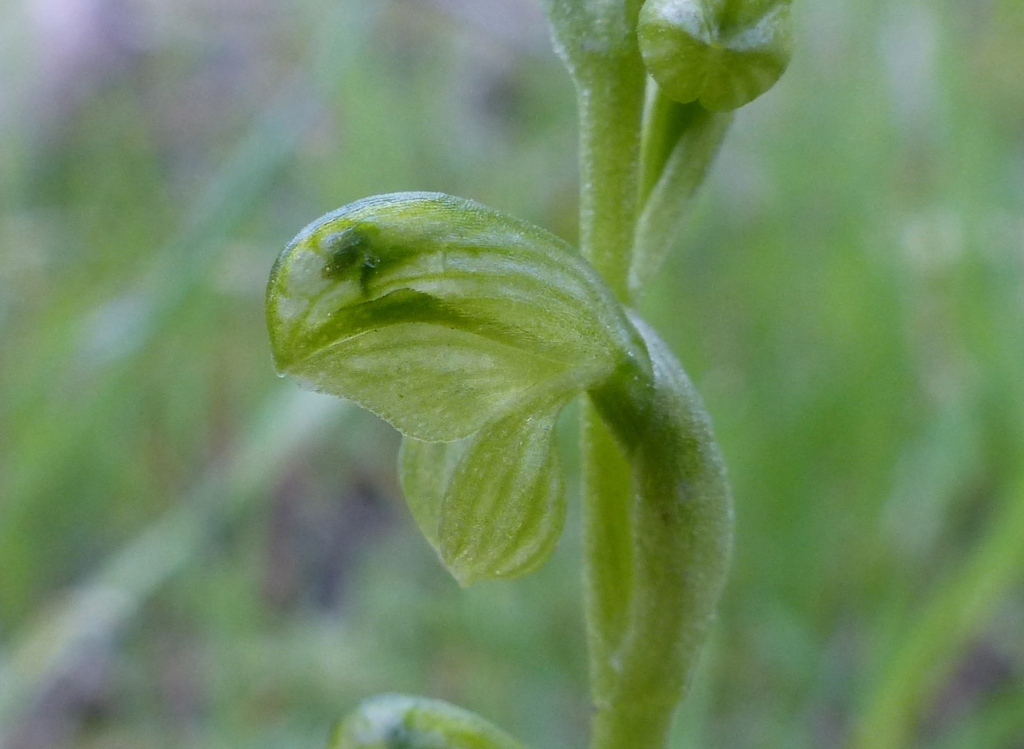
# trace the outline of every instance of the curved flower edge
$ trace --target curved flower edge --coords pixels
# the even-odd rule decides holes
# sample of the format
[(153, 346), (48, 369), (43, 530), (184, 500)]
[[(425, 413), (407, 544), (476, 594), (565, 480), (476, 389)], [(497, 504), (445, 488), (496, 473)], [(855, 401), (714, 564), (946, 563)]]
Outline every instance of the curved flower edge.
[(523, 745), (489, 722), (471, 712), (442, 701), (394, 694), (376, 696), (366, 701), (337, 725), (328, 744), (329, 749), (524, 749)]

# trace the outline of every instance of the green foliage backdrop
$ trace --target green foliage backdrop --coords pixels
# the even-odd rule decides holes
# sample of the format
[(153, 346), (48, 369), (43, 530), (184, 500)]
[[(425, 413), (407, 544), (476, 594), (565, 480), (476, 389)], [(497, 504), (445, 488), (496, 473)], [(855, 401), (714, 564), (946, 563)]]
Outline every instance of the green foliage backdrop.
[[(370, 693), (401, 690), (450, 700), (489, 718), (538, 749), (581, 746), (587, 723), (586, 668), (578, 587), (579, 518), (571, 499), (567, 532), (550, 564), (529, 579), (457, 589), (418, 534), (392, 475), (398, 437), (373, 417), (275, 379), (264, 326), (263, 287), (274, 256), (307, 219), (365, 195), (412, 188), (460, 194), (530, 220), (575, 242), (576, 138), (571, 83), (550, 49), (540, 10), (526, 0), (350, 0), (329, 4), (33, 2), (0, 3), (0, 548), (0, 747), (322, 747), (334, 719)], [(646, 298), (644, 314), (685, 362), (713, 417), (735, 490), (737, 524), (734, 565), (712, 644), (673, 738), (675, 748), (903, 747), (1016, 749), (1024, 743), (1024, 278), (1024, 5), (1014, 2), (797, 0), (793, 65), (772, 93), (742, 110), (676, 251)]]

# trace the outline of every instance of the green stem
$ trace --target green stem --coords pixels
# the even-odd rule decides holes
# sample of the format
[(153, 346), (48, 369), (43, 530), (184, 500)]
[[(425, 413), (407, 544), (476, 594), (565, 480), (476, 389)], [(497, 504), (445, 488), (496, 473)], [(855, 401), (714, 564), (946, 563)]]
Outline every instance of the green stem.
[[(602, 697), (613, 690), (617, 675), (612, 663), (613, 655), (626, 630), (629, 604), (632, 596), (633, 569), (632, 492), (629, 466), (614, 438), (591, 402), (587, 401), (582, 408), (582, 447), (584, 458), (583, 483), (583, 520), (585, 551), (584, 578), (586, 619), (589, 648), (592, 694), (598, 706)], [(599, 710), (594, 722), (604, 724), (609, 721)]]
[(639, 200), (639, 171), (641, 119), (643, 110), (644, 72), (636, 47), (602, 59), (599, 65), (591, 65), (577, 80), (581, 146), (580, 244), (584, 255), (601, 274), (620, 300), (629, 303), (628, 278)]
[(645, 704), (637, 699), (621, 702), (614, 702), (596, 706), (596, 711), (592, 720), (592, 733), (591, 746), (612, 749), (652, 749), (656, 747), (663, 747), (667, 744), (675, 703), (658, 705), (651, 703)]
[(580, 244), (582, 253), (601, 274), (620, 300), (629, 303), (627, 284), (634, 230), (639, 208), (640, 149), (646, 79), (646, 71), (641, 58), (637, 36), (637, 21), (643, 0), (547, 0), (556, 49), (568, 68), (576, 87), (579, 117), (581, 193), (580, 200)]
[[(584, 534), (584, 581), (594, 714), (592, 749), (659, 749), (665, 746), (673, 714), (706, 631), (725, 574), (731, 517), (724, 477), (702, 407), (679, 366), (652, 332), (642, 327), (639, 360), (625, 363), (623, 372), (591, 394), (583, 410)], [(682, 131), (697, 112), (654, 97), (642, 166), (641, 148), (646, 74), (639, 52), (636, 30), (641, 0), (547, 0), (557, 48), (575, 80), (578, 95), (581, 147), (581, 202), (580, 239), (582, 252), (624, 304), (632, 302), (630, 280), (641, 199), (654, 192)]]
[[(606, 558), (589, 558), (591, 570), (599, 570), (605, 583), (617, 575), (629, 585), (627, 601), (621, 589), (616, 618), (595, 625), (592, 631), (616, 634), (614, 642), (597, 641), (606, 656), (608, 671), (595, 670), (593, 744), (596, 749), (654, 749), (665, 746), (675, 708), (681, 699), (709, 629), (726, 572), (731, 544), (732, 509), (723, 466), (701, 401), (673, 356), (652, 330), (636, 321), (651, 358), (647, 368), (641, 364), (591, 393), (592, 403), (614, 436), (627, 462), (631, 481), (625, 513), (619, 504), (603, 520), (626, 524), (631, 530), (628, 574), (620, 568), (625, 554), (610, 564)], [(592, 619), (606, 615), (609, 610), (593, 606), (587, 612)], [(588, 558), (598, 550), (588, 545)]]
[[(682, 616), (689, 612), (678, 609), (675, 591), (658, 602), (655, 592), (666, 579), (680, 580), (682, 556), (661, 549), (680, 529), (653, 526), (657, 494), (641, 493), (639, 505), (634, 501), (635, 477), (621, 449), (627, 444), (614, 438), (594, 406), (588, 403), (583, 412), (584, 515), (586, 608), (591, 664), (592, 695), (595, 706), (591, 740), (593, 749), (657, 749), (666, 745), (672, 717), (682, 692), (683, 664), (671, 655), (678, 643)], [(629, 303), (629, 277), (636, 223), (640, 204), (640, 149), (645, 75), (636, 48), (627, 46), (616, 55), (609, 55), (577, 69), (581, 136), (581, 246), (584, 254), (624, 303)], [(638, 415), (632, 412), (625, 420), (630, 423)]]
[[(583, 254), (601, 274), (620, 300), (628, 302), (628, 279), (634, 231), (639, 207), (639, 162), (645, 74), (636, 41), (635, 28), (639, 2), (603, 17), (604, 9), (571, 1), (555, 5), (552, 17), (561, 52), (576, 82), (579, 109), (581, 166), (580, 241)], [(625, 635), (633, 571), (632, 496), (629, 467), (613, 437), (591, 404), (583, 404), (582, 433), (585, 612), (590, 660), (592, 698), (597, 709), (593, 718), (592, 746), (597, 749), (645, 745), (633, 743), (641, 736), (621, 719), (625, 712), (606, 698), (614, 692), (618, 677), (614, 661), (615, 650)], [(604, 37), (602, 43), (591, 46), (584, 42)], [(638, 724), (647, 722), (642, 712)]]

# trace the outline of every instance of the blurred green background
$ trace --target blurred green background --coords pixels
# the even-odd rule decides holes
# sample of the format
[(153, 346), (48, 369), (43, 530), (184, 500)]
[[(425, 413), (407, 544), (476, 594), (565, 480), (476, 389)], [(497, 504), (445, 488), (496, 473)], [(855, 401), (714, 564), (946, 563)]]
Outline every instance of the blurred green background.
[[(588, 709), (580, 601), (578, 524), (573, 517), (554, 560), (530, 579), (458, 589), (417, 534), (396, 485), (396, 434), (373, 417), (274, 377), (263, 319), (263, 288), (275, 254), (301, 227), (324, 212), (364, 195), (406, 189), (439, 190), (477, 199), (576, 239), (576, 121), (570, 81), (550, 50), (541, 11), (529, 0), (177, 0), (5, 0), (0, 3), (0, 748), (11, 749), (154, 747), (322, 747), (331, 723), (362, 698), (386, 690), (445, 698), (489, 717), (537, 749), (584, 746)], [(742, 111), (675, 255), (643, 307), (691, 373), (713, 415), (734, 483), (738, 520), (734, 568), (713, 641), (673, 737), (673, 749), (807, 747), (1024, 748), (1024, 4), (1015, 0), (798, 0), (798, 55), (773, 92)], [(561, 430), (574, 477), (572, 414)]]

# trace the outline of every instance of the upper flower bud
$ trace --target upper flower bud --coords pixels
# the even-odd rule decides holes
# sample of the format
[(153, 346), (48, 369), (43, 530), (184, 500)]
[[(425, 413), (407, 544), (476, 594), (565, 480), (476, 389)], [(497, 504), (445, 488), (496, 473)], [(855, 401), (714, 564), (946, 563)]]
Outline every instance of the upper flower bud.
[(707, 109), (714, 111), (734, 110), (752, 101), (772, 87), (786, 70), (792, 54), (792, 27), (789, 0), (647, 0), (641, 11), (638, 29), (641, 51), (646, 67), (668, 97), (683, 103), (698, 100)]

